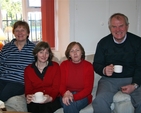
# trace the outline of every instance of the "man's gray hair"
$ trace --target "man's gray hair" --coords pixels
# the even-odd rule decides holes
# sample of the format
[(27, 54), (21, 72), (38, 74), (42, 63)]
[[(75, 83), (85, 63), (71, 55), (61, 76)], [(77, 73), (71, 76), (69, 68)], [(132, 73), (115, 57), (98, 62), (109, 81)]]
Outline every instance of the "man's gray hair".
[(129, 25), (128, 18), (128, 17), (121, 13), (115, 13), (112, 15), (111, 16), (109, 19), (108, 24), (109, 28), (111, 26), (111, 22), (112, 18), (115, 18), (119, 20), (121, 16), (122, 17), (123, 17), (127, 26)]

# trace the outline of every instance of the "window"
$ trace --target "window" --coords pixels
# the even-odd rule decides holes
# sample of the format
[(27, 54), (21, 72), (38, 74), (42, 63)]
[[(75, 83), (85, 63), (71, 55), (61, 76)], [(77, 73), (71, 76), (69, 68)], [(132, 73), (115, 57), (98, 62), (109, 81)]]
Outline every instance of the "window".
[[(12, 34), (12, 31), (11, 26), (16, 22), (14, 21), (20, 20), (24, 20), (28, 22), (30, 27), (30, 34), (29, 39), (34, 42), (41, 41), (42, 39), (42, 34), (41, 30), (42, 32), (41, 23), (41, 14), (40, 7), (39, 7), (41, 3), (41, 2), (42, 1), (38, 0), (34, 0), (34, 3), (33, 0), (3, 0), (2, 3), (1, 11), (2, 17), (1, 15), (2, 19), (2, 25), (1, 25), (4, 32), (7, 38), (6, 43), (11, 41), (14, 37)], [(32, 6), (33, 6), (37, 5), (38, 3), (38, 7), (28, 7), (31, 5)], [(36, 3), (35, 1), (36, 1), (38, 2)], [(29, 5), (28, 3), (30, 3), (30, 5)], [(34, 4), (31, 3), (33, 2)]]
[(1, 15), (0, 15), (2, 18), (1, 17), (1, 21), (0, 24), (1, 22), (1, 27), (5, 34), (7, 38), (6, 42), (5, 40), (6, 43), (13, 39), (12, 31), (11, 27), (12, 28), (11, 26), (13, 25), (15, 21), (20, 20), (22, 20), (22, 12), (21, 14), (22, 10), (22, 7), (21, 0), (2, 0), (0, 5), (2, 6), (0, 7)]
[(27, 21), (29, 24), (31, 33), (30, 34), (29, 39), (34, 42), (37, 42), (42, 40), (42, 28), (41, 24), (42, 26), (41, 22), (42, 24), (41, 17), (41, 0), (22, 0), (23, 6), (22, 4), (22, 9), (24, 9), (23, 12), (23, 19)]
[[(30, 34), (29, 39), (34, 42), (37, 42), (43, 40), (43, 41), (47, 41), (50, 45), (51, 47), (55, 47), (55, 35), (54, 12), (54, 0), (3, 0), (2, 3), (5, 2), (5, 7), (2, 7), (2, 21), (3, 25), (1, 25), (3, 29), (3, 32), (7, 27), (9, 28), (16, 22), (14, 21), (20, 20), (24, 20), (28, 22), (30, 27)], [(7, 38), (8, 36), (7, 40), (8, 42), (12, 40), (14, 38), (12, 35), (12, 31), (6, 30)], [(11, 8), (10, 10), (5, 11), (6, 7)], [(12, 4), (16, 4), (17, 7), (15, 9), (15, 5)], [(10, 12), (13, 11), (12, 13)]]
[(31, 7), (41, 7), (41, 1), (39, 0), (28, 0), (28, 6)]

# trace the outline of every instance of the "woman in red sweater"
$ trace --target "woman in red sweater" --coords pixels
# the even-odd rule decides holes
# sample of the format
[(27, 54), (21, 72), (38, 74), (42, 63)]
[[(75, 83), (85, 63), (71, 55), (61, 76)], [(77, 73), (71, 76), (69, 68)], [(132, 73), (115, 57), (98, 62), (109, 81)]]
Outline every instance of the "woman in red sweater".
[[(44, 42), (39, 42), (33, 51), (34, 59), (35, 57), (35, 62), (33, 62), (33, 64), (28, 65), (25, 69), (24, 75), (25, 87), (25, 94), (27, 101), (27, 107), (29, 112), (36, 113), (53, 113), (58, 109), (61, 107), (59, 97), (60, 79), (61, 77), (59, 64), (55, 62), (52, 61), (53, 55), (53, 54), (48, 43)], [(37, 92), (43, 92), (43, 97), (40, 101), (35, 99), (34, 94)]]
[(85, 60), (85, 53), (84, 49), (80, 43), (76, 42), (71, 42), (68, 46), (65, 52), (65, 54), (68, 60), (63, 61), (60, 66), (61, 70), (61, 82), (60, 91), (61, 97), (62, 95), (61, 102), (63, 107), (64, 113), (79, 113), (79, 111), (85, 107), (90, 103), (92, 102), (92, 97), (91, 93), (93, 88), (94, 76), (94, 72), (93, 67), (91, 63)]

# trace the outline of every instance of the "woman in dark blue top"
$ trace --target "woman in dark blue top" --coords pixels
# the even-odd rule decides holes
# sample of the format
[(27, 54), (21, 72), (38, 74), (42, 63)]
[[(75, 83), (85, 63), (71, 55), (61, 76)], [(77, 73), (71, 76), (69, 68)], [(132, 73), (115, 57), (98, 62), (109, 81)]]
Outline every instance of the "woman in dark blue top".
[(12, 41), (6, 44), (5, 45), (0, 53), (0, 100), (5, 101), (7, 101), (10, 97), (18, 95), (24, 94), (24, 70), (26, 66), (34, 61), (34, 56), (33, 58), (32, 52), (35, 46), (35, 44), (30, 41), (28, 39), (30, 32), (28, 23), (24, 21), (17, 21), (13, 26), (13, 33), (15, 37)]

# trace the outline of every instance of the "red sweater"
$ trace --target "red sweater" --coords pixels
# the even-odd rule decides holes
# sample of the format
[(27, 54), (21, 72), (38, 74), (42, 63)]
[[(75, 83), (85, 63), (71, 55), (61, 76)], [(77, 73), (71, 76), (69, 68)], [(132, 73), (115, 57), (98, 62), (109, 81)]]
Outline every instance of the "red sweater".
[(33, 67), (31, 66), (33, 65), (28, 65), (25, 69), (24, 73), (25, 89), (25, 95), (30, 94), (34, 94), (36, 92), (41, 91), (45, 93), (43, 94), (47, 94), (50, 95), (53, 99), (54, 100), (59, 94), (60, 80), (61, 76), (59, 64), (56, 64), (58, 63), (52, 61), (52, 65), (49, 65), (44, 76), (43, 80), (39, 78), (35, 72)]
[(86, 97), (88, 98), (90, 104), (91, 100), (92, 102), (92, 97), (91, 93), (93, 88), (94, 78), (94, 72), (93, 67), (91, 63), (85, 60), (83, 60), (79, 63), (78, 64), (74, 63), (70, 60), (65, 60), (67, 61), (62, 62), (60, 66), (61, 70), (61, 81), (60, 92), (62, 97), (67, 90), (68, 90), (72, 92), (78, 92), (73, 95), (74, 101), (80, 100)]

